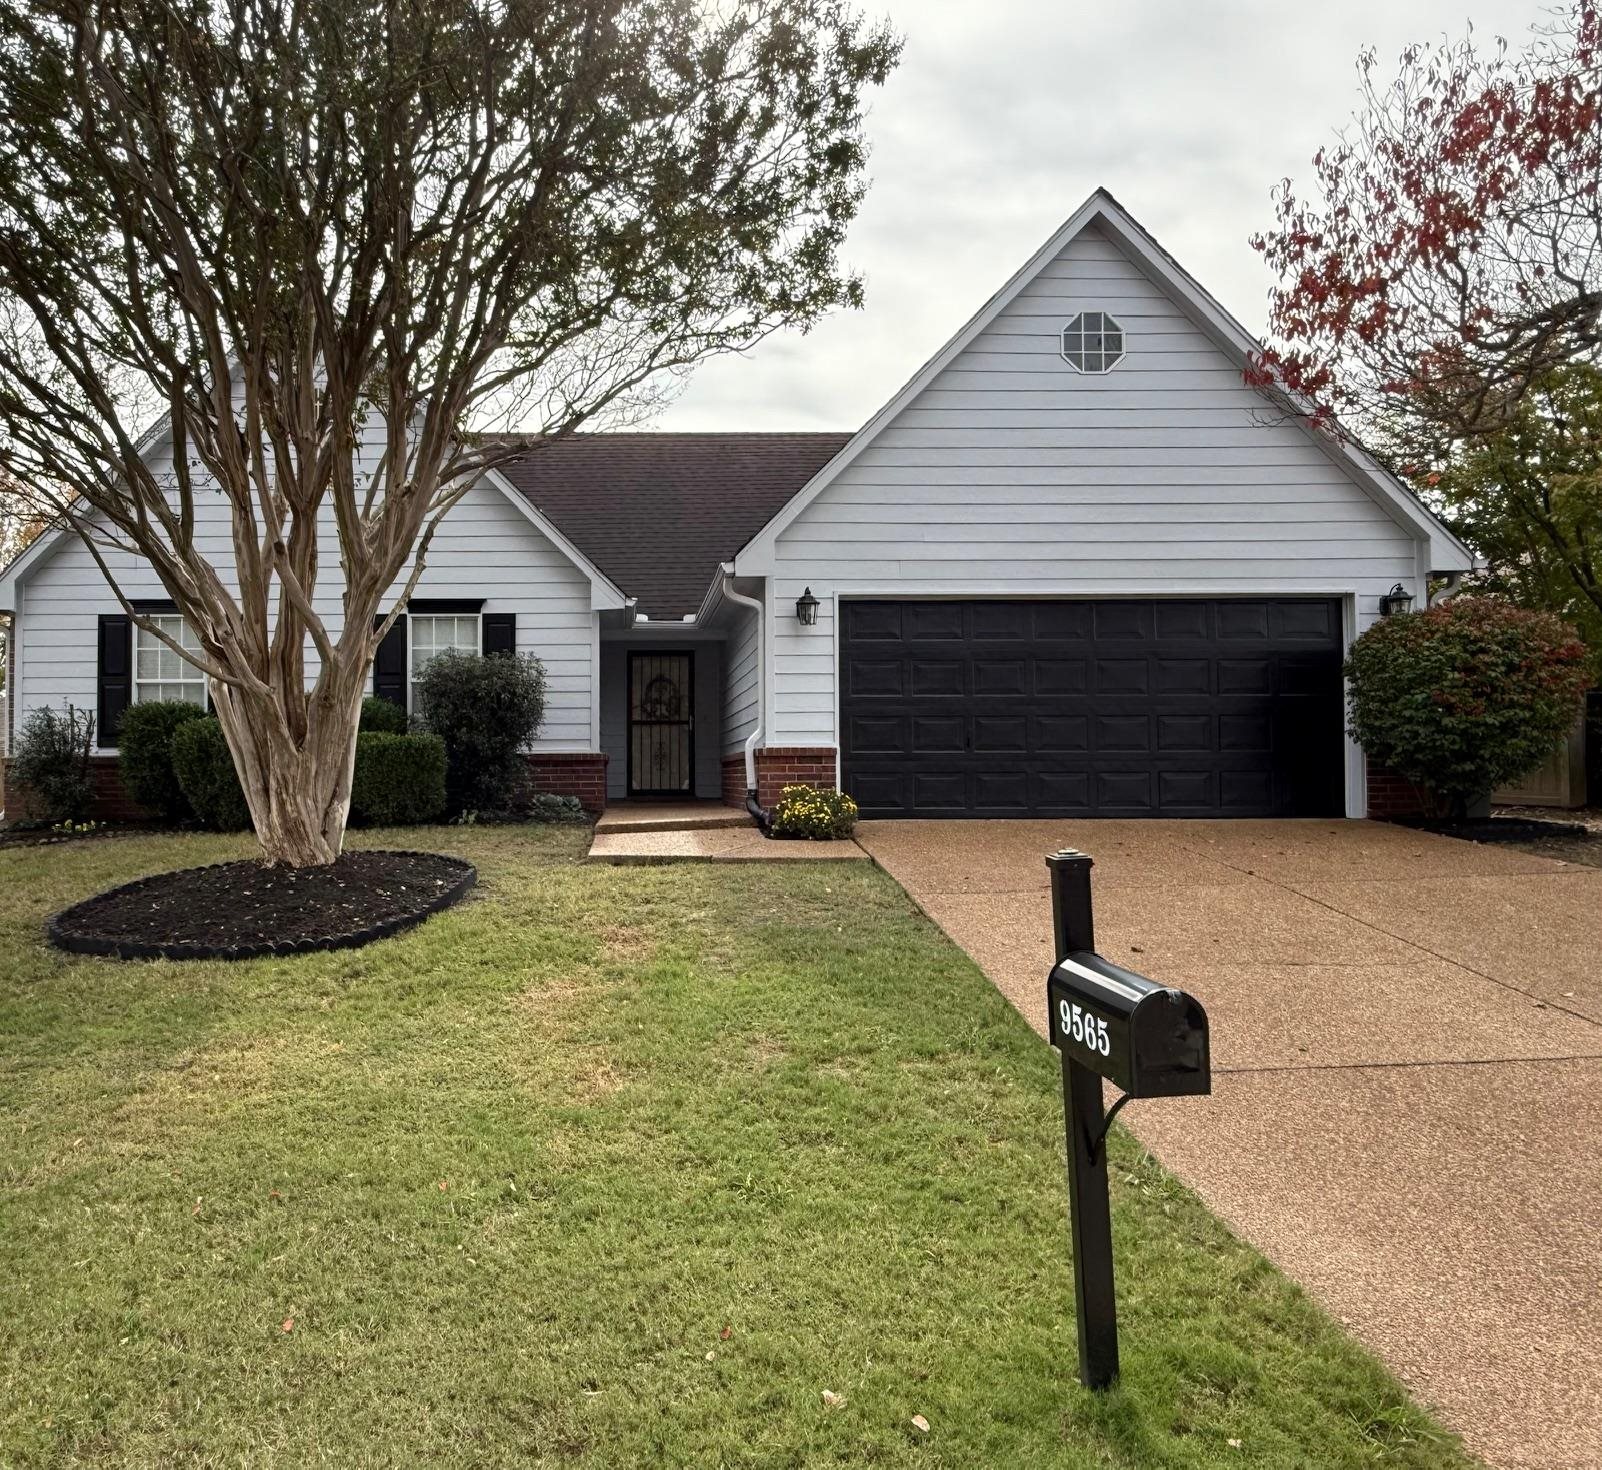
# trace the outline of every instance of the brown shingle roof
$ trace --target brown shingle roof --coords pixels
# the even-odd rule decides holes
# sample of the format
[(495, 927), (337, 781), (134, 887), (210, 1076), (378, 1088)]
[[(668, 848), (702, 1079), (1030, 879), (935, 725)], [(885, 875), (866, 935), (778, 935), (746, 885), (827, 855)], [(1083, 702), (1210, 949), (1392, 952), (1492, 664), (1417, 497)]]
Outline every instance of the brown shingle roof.
[(508, 480), (653, 619), (675, 619), (698, 611), (719, 562), (730, 560), (851, 437), (848, 433), (646, 433), (578, 434), (532, 447), (527, 455), (501, 467)]

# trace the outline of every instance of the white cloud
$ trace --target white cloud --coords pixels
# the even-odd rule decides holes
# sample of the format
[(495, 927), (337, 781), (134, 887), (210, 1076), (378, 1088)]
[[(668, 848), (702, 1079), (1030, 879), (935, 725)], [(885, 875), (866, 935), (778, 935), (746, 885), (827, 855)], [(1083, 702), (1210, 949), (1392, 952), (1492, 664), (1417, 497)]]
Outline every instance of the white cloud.
[[(867, 280), (866, 310), (832, 317), (810, 334), (775, 335), (747, 356), (704, 364), (658, 426), (677, 429), (854, 428), (871, 416), (1096, 186), (1105, 186), (1250, 329), (1261, 328), (1270, 278), (1246, 238), (1273, 221), (1269, 189), (1284, 176), (1307, 178), (1309, 158), (1350, 115), (1356, 100), (1355, 56), (1369, 42), (1388, 61), (1405, 45), (1463, 31), (1465, 0), (1354, 0), (1313, 7), (1253, 0), (1131, 0), (1112, 6), (1068, 5), (1059, 0), (888, 0), (892, 20), (907, 38), (903, 63), (873, 104), (871, 191), (848, 240), (846, 258)], [(1517, 46), (1549, 7), (1531, 0), (1480, 0), (1472, 20), (1482, 38), (1501, 33)]]

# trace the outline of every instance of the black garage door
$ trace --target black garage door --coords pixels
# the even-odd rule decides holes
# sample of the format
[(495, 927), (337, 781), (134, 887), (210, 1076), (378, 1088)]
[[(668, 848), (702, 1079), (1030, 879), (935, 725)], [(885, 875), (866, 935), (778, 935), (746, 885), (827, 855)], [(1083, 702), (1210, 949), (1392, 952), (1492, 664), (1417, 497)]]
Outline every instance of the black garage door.
[(1334, 599), (1118, 601), (845, 601), (840, 636), (844, 784), (868, 817), (1151, 816), (1329, 816), (1344, 811), (1340, 607)]

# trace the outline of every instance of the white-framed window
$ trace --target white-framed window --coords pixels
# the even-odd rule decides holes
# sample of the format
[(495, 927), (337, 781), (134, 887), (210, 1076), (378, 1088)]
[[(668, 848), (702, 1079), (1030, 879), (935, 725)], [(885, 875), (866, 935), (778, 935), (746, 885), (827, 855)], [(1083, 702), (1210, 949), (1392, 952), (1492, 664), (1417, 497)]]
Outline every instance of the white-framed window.
[(1120, 361), (1125, 351), (1123, 330), (1118, 322), (1104, 311), (1079, 312), (1063, 329), (1061, 339), (1061, 355), (1081, 373), (1096, 374), (1108, 372)]
[[(205, 707), (207, 699), (205, 675), (155, 636), (136, 624), (133, 629), (134, 675), (132, 700), (136, 703), (156, 701), (185, 701)], [(183, 648), (201, 652), (201, 645), (178, 613), (145, 614), (150, 622)]]
[(409, 651), (408, 674), (408, 706), (415, 708), (414, 692), (416, 681), (432, 659), (448, 649), (476, 655), (481, 652), (481, 613), (411, 614), (408, 619)]

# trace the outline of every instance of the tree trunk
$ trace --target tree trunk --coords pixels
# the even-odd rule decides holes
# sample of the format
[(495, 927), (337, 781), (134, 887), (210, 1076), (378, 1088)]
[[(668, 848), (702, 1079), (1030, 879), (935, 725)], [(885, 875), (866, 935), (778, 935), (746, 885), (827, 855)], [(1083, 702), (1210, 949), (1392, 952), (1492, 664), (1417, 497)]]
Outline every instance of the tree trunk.
[(304, 734), (293, 733), (280, 702), (224, 687), (213, 687), (213, 700), (230, 747), (263, 857), (268, 863), (297, 868), (330, 864), (340, 856), (347, 823), (363, 684), (347, 677), (333, 682), (351, 685), (355, 693), (319, 689), (302, 707), (308, 720)]

